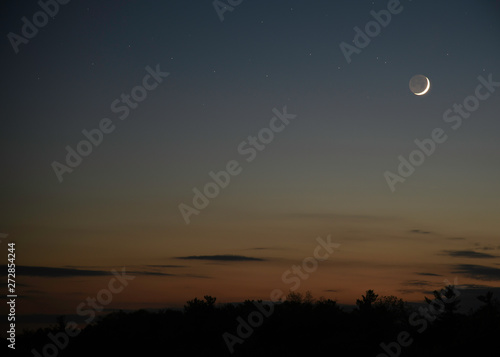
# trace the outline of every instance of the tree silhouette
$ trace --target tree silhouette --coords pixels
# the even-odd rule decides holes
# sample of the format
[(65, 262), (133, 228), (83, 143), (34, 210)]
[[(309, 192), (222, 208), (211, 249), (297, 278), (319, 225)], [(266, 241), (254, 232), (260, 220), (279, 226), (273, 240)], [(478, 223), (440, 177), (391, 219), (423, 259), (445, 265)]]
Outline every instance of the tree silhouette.
[(440, 291), (434, 290), (433, 294), (435, 298), (432, 300), (426, 297), (425, 296), (425, 301), (430, 305), (438, 305), (444, 308), (444, 317), (450, 317), (454, 315), (459, 308), (460, 304), (459, 295), (454, 285), (449, 285), (444, 288), (445, 289)]
[(200, 300), (197, 298), (192, 299), (194, 300), (189, 300), (184, 307), (184, 311), (189, 314), (206, 313), (213, 310), (215, 306), (215, 304), (216, 298), (208, 295), (204, 295), (204, 300)]
[(491, 307), (493, 306), (493, 293), (492, 291), (488, 291), (485, 295), (478, 296), (477, 299), (484, 303), (485, 303), (486, 307), (490, 308)]
[(358, 307), (360, 311), (368, 311), (372, 309), (372, 305), (377, 301), (378, 295), (373, 292), (375, 291), (371, 290), (367, 290), (365, 294), (366, 295), (362, 295), (362, 300), (358, 299), (356, 300), (356, 304)]
[[(195, 298), (186, 302), (183, 310), (163, 309), (156, 312), (144, 310), (129, 312), (120, 311), (105, 315), (83, 329), (78, 335), (68, 340), (68, 345), (59, 351), (57, 357), (109, 356), (114, 355), (157, 355), (159, 350), (170, 356), (293, 356), (330, 354), (334, 346), (336, 356), (358, 356), (397, 355), (411, 357), (440, 357), (444, 354), (463, 355), (492, 355), (488, 351), (494, 347), (500, 332), (500, 306), (491, 292), (477, 298), (484, 305), (466, 315), (458, 313), (458, 295), (454, 286), (447, 286), (442, 291), (433, 291), (434, 299), (426, 298), (427, 304), (445, 304), (439, 319), (427, 319), (419, 312), (428, 313), (432, 308), (425, 309), (421, 304), (411, 308), (404, 300), (394, 296), (379, 296), (372, 290), (368, 290), (356, 302), (358, 309), (344, 309), (339, 307), (336, 301), (324, 298), (314, 299), (311, 293), (290, 292), (284, 301), (275, 303), (271, 309), (268, 302), (250, 300), (237, 304), (216, 304), (217, 298), (207, 295), (202, 299)], [(42, 355), (43, 348), (57, 340), (60, 345), (65, 343), (62, 327), (66, 320), (58, 317), (56, 325), (34, 331), (25, 331), (17, 337), (16, 351), (8, 351), (7, 356), (29, 356), (34, 348)], [(223, 337), (226, 333), (231, 334), (234, 350), (231, 354)], [(409, 346), (399, 345), (400, 341), (410, 340), (414, 342)], [(406, 333), (411, 337), (400, 339), (401, 333)]]

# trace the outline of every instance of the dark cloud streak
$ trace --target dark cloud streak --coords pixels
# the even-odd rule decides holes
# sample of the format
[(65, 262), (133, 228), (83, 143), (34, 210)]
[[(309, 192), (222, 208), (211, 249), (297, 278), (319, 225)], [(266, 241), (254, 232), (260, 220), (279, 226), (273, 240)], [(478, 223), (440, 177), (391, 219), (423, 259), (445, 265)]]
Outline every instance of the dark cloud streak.
[(477, 252), (470, 250), (444, 250), (443, 252), (442, 250), (442, 255), (447, 255), (451, 257), (466, 258), (472, 258), (487, 259), (496, 258), (496, 256), (490, 254)]
[(410, 230), (410, 233), (421, 234), (431, 234), (431, 232), (429, 231), (425, 231), (417, 229), (412, 229), (414, 230)]
[[(97, 270), (74, 269), (64, 268), (46, 267), (34, 266), (16, 266), (16, 274), (20, 276), (45, 277), (54, 278), (81, 277), (96, 277), (110, 275), (114, 274), (111, 271)], [(127, 271), (127, 274), (136, 275), (144, 275), (167, 276), (176, 276), (173, 274), (169, 274), (157, 272), (141, 271)], [(7, 268), (5, 265), (1, 267), (0, 276), (6, 276)]]
[(209, 256), (193, 256), (177, 257), (177, 259), (188, 260), (198, 260), (219, 261), (233, 262), (236, 261), (265, 261), (265, 259), (250, 257), (238, 255), (211, 255)]
[(500, 269), (486, 266), (466, 264), (462, 264), (458, 265), (455, 265), (453, 273), (466, 275), (465, 276), (485, 281), (500, 281)]

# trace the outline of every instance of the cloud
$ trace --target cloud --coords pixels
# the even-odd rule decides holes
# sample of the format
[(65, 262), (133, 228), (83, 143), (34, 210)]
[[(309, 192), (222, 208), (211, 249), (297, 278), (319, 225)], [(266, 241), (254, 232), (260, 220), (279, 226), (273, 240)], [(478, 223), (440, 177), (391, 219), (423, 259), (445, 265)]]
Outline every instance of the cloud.
[[(49, 277), (71, 277), (94, 276), (102, 276), (110, 274), (110, 272), (98, 270), (89, 270), (66, 268), (40, 267), (41, 266), (22, 266), (18, 265), (16, 268), (16, 274), (24, 276)], [(7, 270), (5, 265), (0, 268), (0, 275), (5, 275)]]
[(495, 287), (479, 284), (461, 284), (456, 286), (460, 289), (476, 290), (481, 289), (490, 289)]
[(433, 284), (433, 283), (428, 281), (422, 280), (409, 280), (402, 283), (402, 284), (406, 286), (419, 286), (417, 287), (432, 286)]
[(212, 277), (203, 275), (191, 274), (183, 274), (180, 276), (187, 277), (195, 278), (206, 279), (212, 279)]
[(416, 293), (427, 294), (433, 294), (433, 291), (427, 290), (409, 289), (399, 289), (397, 291), (404, 295)]
[(500, 269), (486, 266), (465, 264), (461, 264), (456, 266), (455, 264), (453, 273), (460, 274), (473, 278), (480, 280), (487, 281), (500, 281)]
[(339, 292), (342, 290), (329, 289), (328, 290), (324, 290), (324, 292)]
[(438, 274), (433, 273), (419, 272), (415, 273), (418, 275), (425, 276), (433, 276), (438, 277), (443, 276)]
[(176, 276), (176, 274), (172, 274), (156, 272), (140, 271), (129, 271), (128, 274), (135, 275), (133, 274), (140, 275), (145, 275), (162, 276)]
[(210, 277), (205, 275), (189, 274), (173, 274), (156, 272), (140, 271), (131, 271), (127, 273), (129, 274), (134, 275), (144, 275), (161, 276), (180, 277), (197, 278), (208, 279), (212, 277)]
[(292, 213), (285, 213), (283, 216), (287, 218), (296, 219), (312, 219), (334, 221), (348, 221), (377, 221), (383, 219), (393, 219), (393, 217), (387, 217), (371, 215), (367, 215), (344, 213), (335, 213), (313, 212), (296, 212)]
[(465, 238), (461, 237), (450, 237), (445, 239), (452, 240), (465, 240)]
[(476, 258), (485, 259), (496, 258), (496, 256), (490, 254), (477, 252), (470, 250), (444, 250), (443, 252), (442, 250), (442, 255), (447, 255), (452, 257), (469, 258)]
[[(79, 269), (65, 268), (44, 267), (36, 266), (16, 266), (16, 274), (21, 276), (44, 277), (58, 278), (73, 277), (93, 277), (104, 276), (112, 274), (112, 271)], [(128, 274), (144, 275), (173, 276), (173, 274), (169, 274), (156, 272), (142, 271), (127, 271)], [(0, 267), (0, 276), (5, 276), (7, 271), (7, 266)]]
[(477, 243), (475, 244), (478, 248), (477, 249), (488, 251), (500, 249), (500, 246), (488, 245), (480, 246), (482, 245)]
[(146, 267), (159, 268), (179, 268), (188, 267), (185, 265), (145, 265)]
[(185, 268), (190, 266), (184, 265), (146, 265), (142, 267), (155, 269), (154, 271), (150, 272), (138, 272), (139, 274), (150, 275), (157, 275), (172, 276), (181, 277), (194, 278), (207, 279), (211, 279), (212, 277), (206, 275), (202, 275), (189, 273), (177, 274), (179, 273), (172, 274), (168, 274), (158, 273), (157, 271), (158, 269), (171, 268)]
[(250, 257), (238, 255), (211, 255), (209, 256), (193, 256), (177, 257), (177, 259), (190, 260), (198, 260), (219, 261), (265, 261), (265, 259)]
[[(29, 285), (18, 283), (16, 281), (16, 287), (31, 287), (31, 285)], [(0, 282), (0, 287), (7, 287), (8, 285), (8, 283), (6, 282)], [(1, 272), (0, 275), (2, 275)], [(4, 273), (3, 275), (5, 275)]]
[(70, 265), (65, 265), (61, 267), (64, 268), (81, 269), (105, 269), (109, 267), (107, 266), (96, 266), (88, 265), (84, 266)]
[(431, 234), (431, 232), (429, 231), (425, 231), (417, 229), (412, 229), (414, 230), (410, 230), (410, 233), (421, 234)]

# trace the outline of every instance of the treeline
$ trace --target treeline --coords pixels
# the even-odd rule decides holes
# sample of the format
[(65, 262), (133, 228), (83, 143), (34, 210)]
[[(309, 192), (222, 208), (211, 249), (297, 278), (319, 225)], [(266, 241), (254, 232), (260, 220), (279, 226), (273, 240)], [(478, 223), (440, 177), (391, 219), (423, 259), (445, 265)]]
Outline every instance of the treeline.
[(9, 355), (30, 356), (87, 356), (304, 356), (317, 355), (360, 357), (390, 357), (403, 356), (428, 357), (448, 355), (461, 356), (492, 355), (489, 350), (498, 346), (497, 340), (500, 336), (500, 303), (491, 292), (477, 298), (482, 303), (479, 308), (466, 314), (459, 313), (460, 299), (459, 292), (451, 285), (440, 291), (434, 291), (434, 299), (426, 299), (427, 304), (419, 306), (410, 304), (394, 296), (378, 296), (373, 290), (369, 290), (356, 301), (357, 307), (348, 312), (331, 299), (314, 299), (309, 292), (303, 294), (291, 292), (284, 301), (274, 303), (248, 300), (240, 304), (216, 304), (216, 298), (209, 296), (188, 301), (182, 311), (168, 309), (152, 312), (141, 310), (129, 313), (121, 311), (108, 314), (85, 328), (76, 337), (67, 337), (65, 322), (61, 317), (53, 327), (25, 332), (17, 337), (15, 354), (10, 350)]

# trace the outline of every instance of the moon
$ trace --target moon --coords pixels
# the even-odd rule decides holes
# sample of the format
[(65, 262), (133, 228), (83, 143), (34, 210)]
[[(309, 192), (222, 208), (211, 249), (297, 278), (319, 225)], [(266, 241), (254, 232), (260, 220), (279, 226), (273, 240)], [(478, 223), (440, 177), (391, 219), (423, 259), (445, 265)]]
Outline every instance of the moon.
[(431, 85), (430, 81), (426, 76), (422, 75), (415, 75), (410, 79), (409, 86), (410, 89), (415, 95), (420, 96), (425, 95), (429, 90)]

